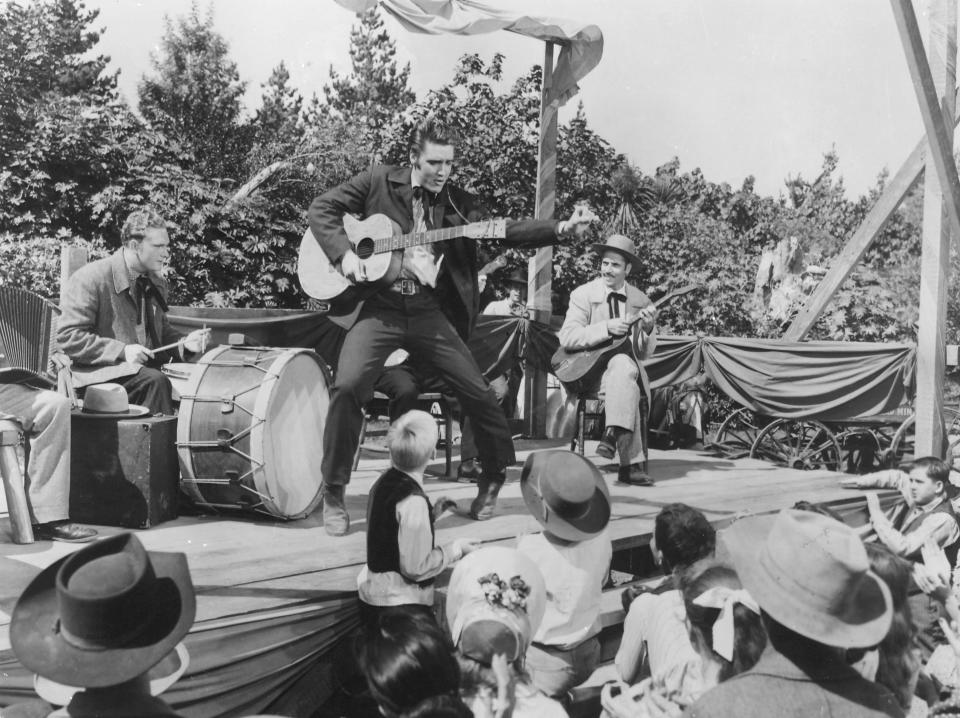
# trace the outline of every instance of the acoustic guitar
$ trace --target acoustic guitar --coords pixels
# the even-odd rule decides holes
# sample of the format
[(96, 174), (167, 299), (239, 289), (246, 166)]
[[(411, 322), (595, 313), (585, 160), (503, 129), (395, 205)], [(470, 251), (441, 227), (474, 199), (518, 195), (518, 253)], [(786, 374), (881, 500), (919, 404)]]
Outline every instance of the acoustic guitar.
[[(596, 346), (584, 349), (569, 351), (560, 346), (551, 359), (551, 366), (556, 376), (562, 383), (573, 385), (574, 390), (579, 391), (597, 380), (593, 372), (599, 373), (606, 365), (606, 360), (620, 350), (623, 344), (631, 338), (632, 331), (628, 331), (625, 335), (618, 337), (611, 337)], [(657, 308), (680, 296), (687, 294), (696, 289), (698, 285), (690, 284), (670, 292), (654, 302), (653, 306)], [(641, 319), (639, 314), (628, 321), (628, 325), (632, 326)]]
[(392, 284), (399, 276), (404, 248), (464, 237), (478, 239), (504, 239), (506, 231), (506, 219), (492, 219), (458, 226), (419, 232), (401, 233), (397, 224), (386, 215), (376, 214), (360, 221), (350, 215), (344, 215), (344, 228), (353, 250), (360, 259), (364, 281), (355, 283), (343, 276), (331, 262), (309, 228), (305, 232), (300, 244), (297, 272), (303, 290), (315, 300), (333, 301), (356, 286), (380, 286)]

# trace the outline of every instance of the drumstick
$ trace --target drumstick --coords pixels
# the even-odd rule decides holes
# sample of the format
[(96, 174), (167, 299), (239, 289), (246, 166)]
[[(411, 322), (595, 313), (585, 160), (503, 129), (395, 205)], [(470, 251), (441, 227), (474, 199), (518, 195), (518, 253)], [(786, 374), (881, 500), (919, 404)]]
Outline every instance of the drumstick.
[[(155, 348), (149, 350), (152, 353), (156, 353), (168, 350), (173, 348), (181, 344), (185, 341), (186, 337), (184, 337), (172, 343)], [(201, 347), (201, 354), (206, 345), (206, 340), (204, 337)], [(204, 322), (203, 327), (203, 331), (206, 332), (207, 327)]]

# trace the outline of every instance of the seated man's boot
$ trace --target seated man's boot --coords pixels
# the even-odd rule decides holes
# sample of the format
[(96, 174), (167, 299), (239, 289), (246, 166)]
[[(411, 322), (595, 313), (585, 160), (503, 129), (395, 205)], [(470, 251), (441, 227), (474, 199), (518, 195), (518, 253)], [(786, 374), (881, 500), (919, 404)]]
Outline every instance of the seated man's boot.
[(610, 460), (614, 458), (617, 449), (618, 437), (618, 433), (615, 427), (606, 427), (601, 439), (596, 450), (597, 455), (605, 459)]
[(477, 459), (466, 459), (461, 462), (457, 470), (457, 481), (463, 483), (475, 483), (479, 480), (481, 473)]
[(634, 463), (627, 466), (620, 465), (618, 476), (618, 481), (622, 483), (640, 486), (653, 486), (654, 482), (644, 468), (644, 464)]
[(63, 520), (32, 525), (35, 540), (50, 540), (71, 543), (84, 543), (94, 540), (97, 536), (97, 531), (91, 528), (82, 526), (67, 520)]
[(505, 480), (505, 475), (502, 473), (490, 475), (483, 475), (478, 481), (478, 494), (471, 504), (470, 515), (474, 520), (487, 520), (492, 518), (496, 504), (499, 492)]
[(345, 487), (341, 485), (335, 485), (323, 483), (323, 513), (324, 527), (329, 536), (343, 536), (348, 532), (350, 521), (345, 506)]

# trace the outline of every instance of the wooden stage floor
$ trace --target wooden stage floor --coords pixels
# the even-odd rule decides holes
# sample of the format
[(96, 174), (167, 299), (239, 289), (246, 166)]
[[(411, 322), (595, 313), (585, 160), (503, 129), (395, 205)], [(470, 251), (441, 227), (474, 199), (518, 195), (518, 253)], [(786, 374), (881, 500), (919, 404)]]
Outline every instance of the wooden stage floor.
[[(188, 555), (192, 576), (199, 595), (197, 621), (211, 621), (256, 610), (277, 609), (313, 599), (329, 591), (355, 590), (355, 579), (365, 559), (365, 520), (366, 494), (387, 463), (386, 454), (365, 453), (348, 489), (348, 507), (351, 517), (351, 533), (338, 539), (325, 534), (319, 511), (305, 519), (292, 522), (235, 516), (185, 517), (137, 533), (149, 550), (182, 551)], [(655, 487), (636, 487), (618, 484), (613, 466), (591, 453), (597, 442), (588, 442), (588, 456), (606, 471), (613, 501), (611, 530), (616, 551), (647, 544), (656, 513), (667, 503), (681, 501), (701, 509), (712, 522), (724, 523), (739, 514), (767, 513), (788, 507), (798, 501), (837, 502), (846, 507), (862, 506), (862, 493), (839, 488), (841, 474), (784, 469), (753, 459), (729, 460), (690, 450), (651, 451), (650, 470), (657, 482)], [(518, 486), (522, 460), (533, 450), (567, 445), (557, 441), (517, 441), (519, 464), (511, 467), (493, 519), (482, 523), (448, 513), (436, 522), (438, 543), (462, 536), (511, 545), (519, 535), (539, 529), (527, 512)], [(8, 616), (21, 590), (36, 572), (77, 547), (71, 544), (43, 542), (22, 546), (10, 543), (8, 518), (0, 513), (0, 650), (8, 648)], [(447, 495), (465, 508), (476, 492), (475, 486), (427, 476), (424, 486), (432, 501)], [(442, 459), (430, 468), (439, 473), (444, 469)], [(121, 529), (102, 527), (102, 533), (115, 533)]]

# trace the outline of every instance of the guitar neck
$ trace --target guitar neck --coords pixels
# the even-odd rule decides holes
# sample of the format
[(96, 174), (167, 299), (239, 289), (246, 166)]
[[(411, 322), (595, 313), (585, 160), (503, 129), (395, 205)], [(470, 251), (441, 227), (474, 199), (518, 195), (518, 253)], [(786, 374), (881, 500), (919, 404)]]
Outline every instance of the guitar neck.
[(506, 222), (502, 219), (497, 219), (463, 225), (403, 234), (380, 238), (374, 240), (374, 253), (384, 253), (438, 242), (467, 236), (477, 239), (483, 239), (504, 238)]

